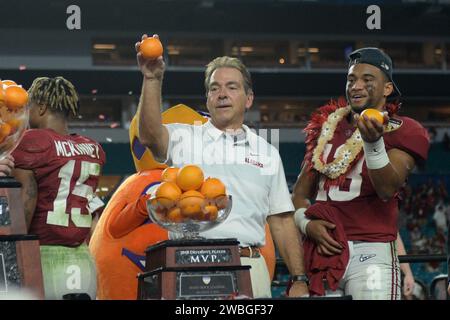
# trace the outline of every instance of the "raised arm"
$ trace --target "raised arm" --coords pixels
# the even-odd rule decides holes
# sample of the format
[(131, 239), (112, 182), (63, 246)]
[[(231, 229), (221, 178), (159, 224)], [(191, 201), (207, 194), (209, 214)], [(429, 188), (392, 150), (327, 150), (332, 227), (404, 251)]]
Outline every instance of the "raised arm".
[[(384, 142), (382, 138), (384, 131), (383, 126), (373, 119), (368, 119), (366, 116), (366, 121), (358, 121), (359, 117), (356, 115), (357, 124), (364, 142), (364, 152), (369, 176), (373, 186), (379, 198), (386, 201), (393, 197), (398, 191), (400, 187), (404, 184), (408, 175), (413, 169), (415, 165), (415, 161), (413, 157), (407, 153), (399, 149), (392, 149), (386, 152)], [(387, 115), (384, 121), (388, 121)]]
[[(138, 41), (135, 46), (137, 53), (137, 63), (143, 75), (143, 82), (141, 95), (138, 108), (139, 120), (138, 126), (139, 134), (139, 138), (141, 142), (150, 149), (156, 159), (160, 161), (165, 160), (167, 152), (169, 137), (168, 130), (162, 125), (161, 114), (161, 105), (162, 98), (161, 94), (163, 78), (165, 69), (165, 65), (162, 55), (155, 60), (145, 59), (139, 51), (140, 45)], [(148, 35), (143, 35), (142, 40), (146, 39)], [(156, 34), (154, 37), (158, 37)]]
[(408, 175), (414, 167), (415, 163), (414, 159), (407, 153), (398, 149), (392, 149), (387, 152), (389, 160), (389, 164), (382, 168), (375, 170), (368, 170), (370, 179), (379, 197), (384, 200), (388, 200), (394, 196), (405, 182)]

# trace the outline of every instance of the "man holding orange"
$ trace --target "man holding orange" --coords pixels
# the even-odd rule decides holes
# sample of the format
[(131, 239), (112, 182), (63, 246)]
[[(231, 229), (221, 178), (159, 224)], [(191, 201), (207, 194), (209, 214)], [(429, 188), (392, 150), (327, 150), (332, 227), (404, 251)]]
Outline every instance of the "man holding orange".
[[(400, 300), (400, 280), (396, 246), (398, 206), (398, 192), (417, 162), (426, 160), (430, 141), (426, 129), (413, 119), (396, 115), (399, 105), (386, 103), (388, 95), (399, 96), (400, 92), (392, 79), (392, 60), (378, 48), (362, 48), (351, 53), (346, 88), (347, 100), (321, 107), (312, 117), (306, 129), (306, 153), (301, 172), (294, 187), (293, 200), (297, 210), (295, 215), (297, 224), (307, 238), (304, 243), (306, 268), (311, 281), (310, 289), (312, 294), (323, 295), (329, 288), (332, 294), (352, 295), (354, 299), (377, 300)], [(385, 113), (384, 118), (376, 119), (376, 114)], [(311, 206), (308, 200), (315, 196), (315, 203)], [(323, 286), (324, 277), (327, 281), (328, 288)], [(363, 114), (368, 108), (377, 109)]]
[[(207, 99), (207, 107), (211, 116), (211, 120), (202, 125), (169, 124), (163, 126), (161, 119), (162, 84), (165, 68), (163, 57), (145, 58), (140, 50), (140, 41), (136, 45), (138, 64), (143, 75), (143, 86), (139, 108), (140, 112), (139, 131), (141, 142), (149, 148), (157, 159), (178, 167), (188, 164), (195, 164), (201, 167), (206, 176), (216, 177), (223, 181), (233, 200), (232, 210), (228, 218), (221, 225), (200, 234), (207, 238), (237, 238), (241, 247), (241, 263), (252, 267), (250, 271), (254, 298), (271, 297), (270, 279), (266, 264), (258, 249), (265, 243), (264, 227), (267, 219), (274, 240), (282, 257), (285, 261), (293, 278), (288, 296), (296, 297), (308, 294), (307, 279), (304, 274), (302, 249), (292, 214), (293, 208), (288, 189), (280, 156), (277, 150), (243, 124), (245, 111), (251, 107), (253, 102), (253, 94), (250, 74), (242, 62), (235, 58), (225, 57), (216, 58), (208, 64), (205, 74), (205, 84)], [(141, 40), (147, 39), (145, 34)]]

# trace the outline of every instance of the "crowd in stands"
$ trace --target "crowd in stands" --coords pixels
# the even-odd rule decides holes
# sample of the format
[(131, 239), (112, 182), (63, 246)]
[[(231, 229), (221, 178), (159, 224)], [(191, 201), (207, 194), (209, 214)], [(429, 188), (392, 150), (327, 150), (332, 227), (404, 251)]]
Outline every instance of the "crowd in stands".
[[(446, 254), (447, 223), (450, 221), (450, 208), (448, 188), (443, 180), (434, 180), (430, 179), (428, 182), (414, 186), (407, 184), (403, 189), (401, 193), (399, 220), (399, 227), (401, 236), (404, 241), (407, 254), (434, 254)], [(415, 278), (424, 283), (429, 285), (433, 278), (438, 275), (447, 273), (447, 267), (445, 262), (429, 262), (427, 263), (412, 263), (411, 265)]]
[[(425, 254), (436, 255), (445, 255), (446, 251), (447, 223), (450, 222), (450, 202), (449, 189), (444, 180), (429, 179), (426, 183), (418, 184), (406, 184), (400, 193), (399, 214), (399, 229), (408, 255), (421, 255)], [(414, 299), (425, 299), (429, 298), (429, 294), (430, 286), (434, 278), (442, 274), (447, 274), (447, 266), (445, 262), (430, 262), (426, 263), (410, 263), (416, 282), (417, 289), (414, 294)], [(275, 275), (273, 292), (273, 296), (278, 297), (283, 295), (284, 289), (282, 285), (285, 279), (282, 268), (278, 268), (279, 273)], [(288, 184), (291, 189), (291, 179), (288, 179)]]

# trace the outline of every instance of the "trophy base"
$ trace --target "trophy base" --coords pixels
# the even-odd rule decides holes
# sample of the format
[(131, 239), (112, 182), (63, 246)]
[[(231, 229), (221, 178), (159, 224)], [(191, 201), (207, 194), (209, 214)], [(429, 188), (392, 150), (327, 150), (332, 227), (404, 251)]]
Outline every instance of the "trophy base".
[(247, 286), (250, 280), (249, 273), (250, 266), (224, 266), (220, 267), (205, 267), (183, 268), (163, 268), (142, 274), (138, 275), (138, 290), (139, 294), (138, 299), (144, 300), (153, 299), (188, 300), (215, 299), (217, 300), (228, 299), (238, 296), (252, 297), (251, 286)]
[(146, 272), (138, 275), (138, 299), (230, 299), (237, 296), (253, 297), (249, 272), (250, 266), (242, 266), (240, 262), (239, 251), (237, 239), (179, 239), (163, 241), (146, 249)]
[(43, 283), (40, 258), (39, 249), (39, 244), (38, 237), (34, 235), (0, 235), (0, 300), (9, 298), (14, 299), (44, 299)]

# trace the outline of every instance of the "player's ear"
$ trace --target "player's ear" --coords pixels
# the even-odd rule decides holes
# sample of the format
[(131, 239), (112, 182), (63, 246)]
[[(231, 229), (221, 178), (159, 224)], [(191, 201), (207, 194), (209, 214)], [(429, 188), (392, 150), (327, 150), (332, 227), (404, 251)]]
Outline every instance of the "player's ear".
[(39, 104), (39, 116), (43, 116), (46, 112), (47, 110), (47, 106), (43, 104)]
[(384, 86), (384, 97), (388, 97), (393, 91), (393, 83), (391, 82), (386, 82)]
[(249, 92), (245, 95), (247, 95), (247, 99), (245, 107), (245, 111), (247, 111), (251, 108), (253, 104), (254, 96), (253, 90), (249, 89)]

